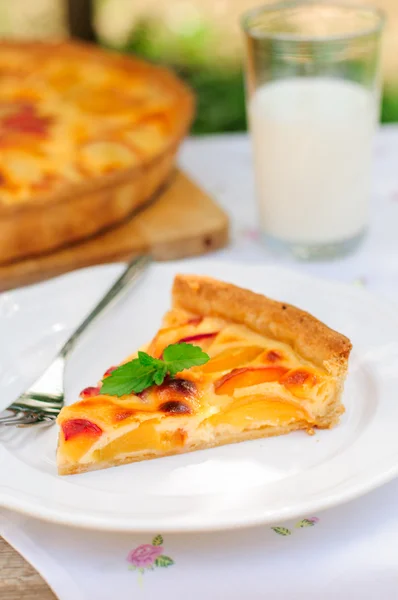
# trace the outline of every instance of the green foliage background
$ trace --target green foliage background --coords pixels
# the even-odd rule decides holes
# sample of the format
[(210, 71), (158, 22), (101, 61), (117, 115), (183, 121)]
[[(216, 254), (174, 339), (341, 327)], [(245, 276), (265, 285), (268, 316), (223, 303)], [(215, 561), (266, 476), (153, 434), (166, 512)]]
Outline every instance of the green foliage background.
[[(180, 33), (168, 34), (148, 20), (141, 20), (134, 28), (127, 42), (120, 50), (137, 54), (155, 62), (164, 64), (174, 69), (195, 91), (197, 98), (197, 116), (192, 128), (193, 134), (206, 134), (220, 132), (244, 131), (247, 127), (245, 109), (244, 86), (241, 66), (233, 62), (224, 61), (221, 65), (212, 60), (212, 50), (217, 42), (216, 38), (210, 27), (200, 22), (189, 28), (183, 28)], [(382, 105), (381, 119), (384, 123), (398, 121), (398, 87), (388, 85), (384, 91)]]

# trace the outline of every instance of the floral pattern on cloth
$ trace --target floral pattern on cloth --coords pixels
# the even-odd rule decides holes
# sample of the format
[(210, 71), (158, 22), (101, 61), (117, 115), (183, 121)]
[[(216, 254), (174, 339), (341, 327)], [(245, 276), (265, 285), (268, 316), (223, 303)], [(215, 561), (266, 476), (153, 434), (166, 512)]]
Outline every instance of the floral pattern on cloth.
[[(299, 521), (293, 526), (297, 529), (299, 529), (313, 526), (319, 522), (319, 517), (312, 517), (310, 518), (306, 518)], [(286, 527), (280, 526), (271, 527), (271, 529), (279, 535), (284, 536), (288, 536), (292, 535), (293, 531)]]
[[(159, 567), (165, 568), (174, 565), (174, 560), (165, 554), (163, 548), (164, 538), (159, 534), (153, 538), (152, 543), (142, 544), (130, 551), (126, 559), (129, 564), (129, 569), (138, 572), (138, 582), (141, 586), (143, 582), (143, 575), (148, 571), (152, 571)], [(319, 521), (319, 517), (312, 517), (300, 520), (294, 526), (293, 530), (283, 526), (275, 526), (270, 528), (277, 534), (283, 536), (291, 536), (295, 529), (300, 529), (315, 526)]]
[(174, 565), (174, 560), (163, 553), (163, 537), (160, 535), (156, 535), (153, 539), (151, 544), (143, 544), (130, 551), (126, 560), (130, 565), (128, 569), (138, 571), (140, 584), (142, 581), (142, 575), (147, 571), (153, 571), (155, 568), (160, 567), (164, 568)]

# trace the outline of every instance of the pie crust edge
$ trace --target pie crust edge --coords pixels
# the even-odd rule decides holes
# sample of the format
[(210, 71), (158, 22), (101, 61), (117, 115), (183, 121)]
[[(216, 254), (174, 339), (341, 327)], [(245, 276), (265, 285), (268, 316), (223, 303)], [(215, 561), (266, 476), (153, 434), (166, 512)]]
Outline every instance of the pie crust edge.
[(328, 374), (344, 380), (348, 366), (348, 360), (352, 347), (349, 339), (326, 325), (307, 312), (287, 303), (277, 301), (248, 290), (204, 276), (190, 275), (176, 275), (172, 290), (173, 306), (191, 311), (196, 314), (219, 317), (241, 324), (258, 333), (288, 344), (302, 357), (325, 369)]

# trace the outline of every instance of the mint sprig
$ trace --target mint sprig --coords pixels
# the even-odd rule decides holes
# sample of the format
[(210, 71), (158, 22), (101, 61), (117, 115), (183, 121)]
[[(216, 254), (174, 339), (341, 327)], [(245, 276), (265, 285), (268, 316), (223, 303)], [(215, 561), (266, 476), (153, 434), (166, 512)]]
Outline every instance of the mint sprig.
[(162, 359), (155, 358), (142, 351), (138, 352), (138, 358), (132, 360), (118, 367), (108, 376), (102, 381), (101, 394), (112, 395), (120, 397), (127, 394), (138, 393), (153, 385), (161, 385), (167, 375), (174, 377), (183, 370), (204, 364), (209, 361), (210, 357), (199, 347), (187, 343), (171, 344), (164, 350)]

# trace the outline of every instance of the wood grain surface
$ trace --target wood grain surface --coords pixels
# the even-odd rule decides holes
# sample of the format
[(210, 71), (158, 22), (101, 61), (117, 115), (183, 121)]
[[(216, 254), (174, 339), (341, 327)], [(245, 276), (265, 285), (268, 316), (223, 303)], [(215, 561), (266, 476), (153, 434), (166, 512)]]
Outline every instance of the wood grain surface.
[(133, 216), (122, 224), (86, 241), (52, 253), (16, 262), (0, 265), (0, 292), (9, 289), (43, 280), (75, 269), (97, 264), (125, 260), (142, 253), (149, 253), (157, 260), (169, 260), (199, 255), (220, 248), (228, 242), (228, 218), (218, 205), (197, 185), (182, 172), (177, 171), (169, 184), (156, 199), (143, 210)]
[(33, 568), (10, 546), (0, 537), (0, 600), (56, 600), (56, 597), (49, 587)]

